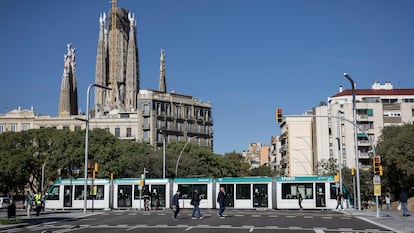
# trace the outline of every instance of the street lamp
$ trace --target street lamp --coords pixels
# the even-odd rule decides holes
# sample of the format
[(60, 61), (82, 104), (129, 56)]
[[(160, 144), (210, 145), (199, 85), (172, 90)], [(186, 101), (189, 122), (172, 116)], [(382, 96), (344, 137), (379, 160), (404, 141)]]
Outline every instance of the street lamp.
[(353, 115), (354, 135), (354, 145), (355, 159), (356, 175), (357, 195), (358, 206), (358, 210), (361, 211), (361, 202), (360, 185), (359, 166), (359, 158), (357, 140), (357, 134), (356, 115), (356, 108), (355, 89), (355, 83), (352, 78), (347, 74), (349, 73), (344, 73), (344, 77), (351, 83), (352, 89), (352, 97), (353, 111)]
[(45, 166), (47, 163), (48, 162), (44, 162), (42, 166), (42, 174), (41, 187), (41, 191), (43, 194), (44, 188), (44, 172)]
[(84, 171), (84, 209), (83, 211), (85, 215), (87, 212), (87, 175), (88, 153), (88, 144), (89, 124), (89, 105), (90, 95), (90, 91), (92, 87), (97, 87), (102, 88), (108, 90), (112, 90), (111, 88), (97, 84), (90, 84), (87, 89), (86, 109), (86, 121), (85, 119), (86, 124), (85, 143), (85, 152)]
[(180, 153), (178, 158), (177, 159), (175, 172), (175, 176), (177, 177), (178, 171), (178, 167), (180, 159), (184, 150), (191, 140), (191, 138), (192, 138), (194, 137), (189, 137), (183, 148)]
[(166, 151), (165, 152), (166, 148), (166, 142), (165, 131), (161, 130), (158, 130), (160, 131), (158, 132), (163, 134), (163, 179), (167, 178), (166, 177), (166, 153), (165, 155)]
[(337, 114), (337, 127), (338, 133), (337, 131), (338, 139), (337, 137), (338, 143), (338, 156), (339, 178), (339, 190), (342, 194), (342, 182), (343, 184), (342, 175), (342, 159), (343, 161), (342, 154), (342, 141), (341, 143), (342, 138), (342, 134), (341, 129), (342, 129), (340, 120), (340, 116), (345, 113), (341, 112), (343, 111), (338, 111)]

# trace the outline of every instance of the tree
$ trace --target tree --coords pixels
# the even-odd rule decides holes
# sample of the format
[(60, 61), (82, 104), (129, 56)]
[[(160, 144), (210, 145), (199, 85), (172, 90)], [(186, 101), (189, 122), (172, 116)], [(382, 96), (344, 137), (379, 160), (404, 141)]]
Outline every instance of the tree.
[(404, 189), (411, 195), (413, 195), (414, 190), (411, 189), (414, 185), (414, 124), (405, 124), (401, 126), (388, 126), (383, 128), (381, 136), (379, 137), (376, 149), (377, 155), (380, 155), (383, 168), (382, 187), (385, 192), (389, 191), (396, 196)]
[(318, 175), (321, 176), (331, 176), (336, 175), (337, 171), (338, 173), (338, 168), (337, 159), (330, 157), (332, 158), (326, 159), (321, 159), (319, 162), (318, 171)]

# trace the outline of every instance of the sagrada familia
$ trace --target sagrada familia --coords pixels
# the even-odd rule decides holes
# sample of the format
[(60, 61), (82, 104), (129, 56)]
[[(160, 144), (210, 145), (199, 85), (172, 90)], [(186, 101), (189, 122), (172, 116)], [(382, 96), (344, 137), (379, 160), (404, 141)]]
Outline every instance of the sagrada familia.
[[(166, 77), (165, 54), (162, 48), (160, 55), (160, 73), (158, 90), (144, 89), (140, 87), (139, 55), (138, 51), (136, 21), (134, 15), (127, 9), (117, 8), (115, 0), (112, 0), (112, 7), (108, 14), (102, 13), (99, 18), (99, 33), (97, 47), (95, 79), (93, 83), (110, 89), (94, 88), (94, 103), (91, 112), (91, 122), (95, 122), (95, 127), (109, 129), (116, 137), (146, 142), (159, 146), (164, 136), (168, 142), (191, 141), (213, 149), (213, 119), (211, 113), (211, 103), (203, 102), (189, 95), (167, 92)], [(79, 114), (77, 78), (76, 72), (75, 51), (71, 44), (67, 44), (67, 52), (64, 56), (64, 65), (58, 111), (58, 118), (67, 120)], [(75, 119), (71, 124), (56, 125), (52, 127), (82, 128)]]

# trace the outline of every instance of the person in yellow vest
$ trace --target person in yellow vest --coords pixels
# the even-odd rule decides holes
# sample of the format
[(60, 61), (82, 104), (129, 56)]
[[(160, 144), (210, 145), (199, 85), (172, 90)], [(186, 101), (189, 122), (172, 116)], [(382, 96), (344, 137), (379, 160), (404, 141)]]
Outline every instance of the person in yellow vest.
[(36, 216), (39, 216), (40, 214), (40, 213), (42, 206), (42, 196), (41, 192), (38, 192), (35, 196), (36, 213)]

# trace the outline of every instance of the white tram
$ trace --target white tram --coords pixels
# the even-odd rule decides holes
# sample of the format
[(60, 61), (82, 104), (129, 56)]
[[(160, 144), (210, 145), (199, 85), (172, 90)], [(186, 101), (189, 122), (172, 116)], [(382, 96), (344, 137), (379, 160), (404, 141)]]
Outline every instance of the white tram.
[[(178, 178), (172, 179), (148, 178), (144, 180), (140, 178), (94, 179), (87, 179), (87, 209), (144, 209), (144, 194), (145, 190), (150, 197), (150, 207), (162, 209), (171, 207), (171, 199), (177, 189), (181, 191), (180, 208), (192, 208), (190, 202), (194, 190), (198, 190), (202, 199), (200, 203), (200, 208), (217, 208), (216, 198), (220, 187), (225, 187), (226, 207), (240, 209), (299, 209), (297, 192), (300, 192), (303, 198), (302, 206), (306, 209), (332, 209), (336, 207), (337, 185), (334, 181), (333, 176), (298, 176), (294, 177), (249, 177), (201, 178)], [(84, 209), (84, 178), (76, 179), (60, 179), (51, 186), (46, 196), (45, 209)]]

